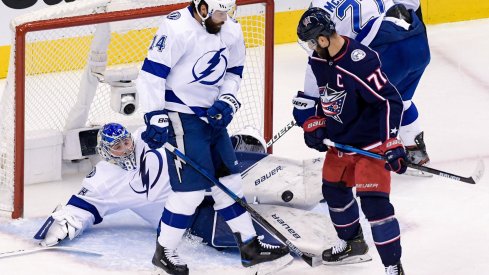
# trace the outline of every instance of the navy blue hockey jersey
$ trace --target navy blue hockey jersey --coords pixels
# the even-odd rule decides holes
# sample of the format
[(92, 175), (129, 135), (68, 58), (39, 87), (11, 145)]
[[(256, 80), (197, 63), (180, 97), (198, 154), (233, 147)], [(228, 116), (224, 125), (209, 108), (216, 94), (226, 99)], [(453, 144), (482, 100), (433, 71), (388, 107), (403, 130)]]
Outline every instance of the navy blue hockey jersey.
[(366, 149), (372, 149), (391, 137), (397, 137), (403, 110), (403, 104), (399, 93), (382, 71), (381, 64), (376, 52), (354, 40), (344, 37), (345, 43), (341, 50), (333, 57), (327, 60), (319, 57), (315, 51), (309, 58), (309, 66), (305, 81), (315, 81), (314, 85), (306, 85), (306, 87), (316, 87), (309, 91), (304, 91), (307, 95), (319, 97), (318, 115), (327, 117), (326, 130), (328, 138), (333, 141)]

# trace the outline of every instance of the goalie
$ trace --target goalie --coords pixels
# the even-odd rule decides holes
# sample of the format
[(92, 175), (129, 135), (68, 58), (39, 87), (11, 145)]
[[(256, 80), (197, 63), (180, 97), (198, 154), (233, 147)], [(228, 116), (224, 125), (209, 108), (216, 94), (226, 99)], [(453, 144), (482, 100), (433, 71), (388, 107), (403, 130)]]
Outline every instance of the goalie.
[[(81, 190), (70, 198), (65, 206), (58, 206), (39, 230), (35, 236), (42, 246), (53, 246), (64, 240), (71, 240), (80, 235), (83, 230), (103, 222), (104, 217), (128, 208), (155, 228), (159, 226), (162, 211), (168, 196), (171, 192), (164, 149), (150, 149), (141, 138), (141, 133), (144, 127), (137, 130), (132, 134), (122, 125), (115, 123), (108, 123), (101, 128), (98, 134), (97, 152), (103, 158), (83, 180)], [(237, 154), (244, 179), (246, 196), (249, 201), (257, 200), (264, 202), (309, 209), (319, 202), (321, 195), (319, 191), (311, 197), (309, 190), (320, 190), (315, 186), (308, 186), (306, 191), (301, 177), (296, 176), (303, 167), (301, 162), (283, 159), (265, 154), (265, 143), (256, 130), (248, 127), (231, 137)], [(291, 218), (304, 216), (306, 210), (274, 205), (253, 205), (255, 209), (278, 229), (286, 234), (299, 247), (305, 251), (318, 253), (328, 246), (326, 236), (317, 236), (315, 232), (323, 232), (326, 217), (307, 212), (308, 224)], [(233, 235), (223, 218), (216, 214), (211, 196), (207, 196), (193, 215), (189, 232), (209, 245), (219, 248), (233, 247), (237, 246)], [(253, 223), (258, 235), (262, 235), (269, 244), (281, 244), (258, 224)], [(314, 180), (310, 178), (308, 182), (320, 182), (320, 174)], [(274, 174), (262, 171), (275, 171), (277, 167), (282, 167)], [(273, 197), (276, 193), (289, 195), (284, 199), (283, 195)], [(319, 171), (318, 167), (311, 167), (309, 171)], [(257, 185), (256, 179), (266, 178)], [(255, 152), (242, 152), (243, 148)], [(320, 160), (313, 163), (321, 166)]]

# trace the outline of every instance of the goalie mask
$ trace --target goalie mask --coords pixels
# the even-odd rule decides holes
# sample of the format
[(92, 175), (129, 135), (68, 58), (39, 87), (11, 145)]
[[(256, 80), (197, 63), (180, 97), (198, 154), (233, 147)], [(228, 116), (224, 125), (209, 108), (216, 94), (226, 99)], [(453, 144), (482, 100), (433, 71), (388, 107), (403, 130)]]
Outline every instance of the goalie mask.
[(266, 153), (266, 142), (257, 129), (251, 126), (246, 126), (245, 128), (239, 131), (235, 134), (231, 136), (231, 140), (235, 151), (242, 151), (262, 153)]
[(132, 170), (136, 169), (135, 148), (134, 141), (130, 132), (128, 132), (126, 128), (117, 123), (107, 123), (99, 130), (97, 138), (97, 146), (96, 148), (99, 155), (106, 161), (117, 165), (126, 170)]

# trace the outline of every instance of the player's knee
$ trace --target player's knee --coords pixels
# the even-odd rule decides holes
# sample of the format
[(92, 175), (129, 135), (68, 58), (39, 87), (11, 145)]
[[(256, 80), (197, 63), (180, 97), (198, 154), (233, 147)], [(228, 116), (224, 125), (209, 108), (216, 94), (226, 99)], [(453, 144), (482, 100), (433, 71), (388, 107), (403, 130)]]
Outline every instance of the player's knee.
[(202, 201), (205, 195), (205, 190), (198, 190), (200, 191), (182, 192), (175, 192), (170, 195), (165, 205), (165, 209), (174, 213), (182, 214), (187, 215), (192, 215), (197, 207)]
[(370, 221), (382, 219), (394, 215), (394, 207), (390, 202), (388, 197), (374, 196), (360, 196), (361, 200), (361, 208), (366, 217)]
[(329, 207), (343, 207), (347, 204), (351, 202), (353, 198), (352, 188), (345, 187), (344, 185), (340, 183), (332, 184), (327, 182), (323, 182), (322, 189), (323, 196), (327, 203)]
[[(230, 190), (238, 197), (243, 198), (244, 194), (242, 187), (241, 178), (241, 174), (235, 174), (225, 177), (219, 178), (219, 181)], [(214, 207), (216, 210), (225, 208), (231, 205), (235, 202), (229, 195), (216, 186), (211, 188), (212, 192), (212, 195), (214, 199), (215, 203)]]

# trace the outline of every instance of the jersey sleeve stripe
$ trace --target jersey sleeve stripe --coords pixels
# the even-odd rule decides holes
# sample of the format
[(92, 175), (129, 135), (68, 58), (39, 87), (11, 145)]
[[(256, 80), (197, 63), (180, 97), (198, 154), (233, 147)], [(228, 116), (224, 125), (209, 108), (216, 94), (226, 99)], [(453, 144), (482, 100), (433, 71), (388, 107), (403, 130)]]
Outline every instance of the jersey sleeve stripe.
[(158, 63), (150, 60), (146, 58), (143, 63), (142, 70), (146, 72), (161, 78), (166, 79), (169, 74), (171, 70), (171, 68), (163, 64)]
[(94, 224), (98, 224), (98, 223), (102, 222), (103, 219), (99, 213), (98, 209), (93, 205), (86, 201), (74, 195), (73, 195), (68, 202), (67, 205), (72, 205), (78, 208), (85, 210), (89, 212), (93, 215), (95, 219)]
[(376, 97), (384, 102), (386, 99), (380, 95), (376, 92), (368, 85), (361, 79), (356, 75), (337, 65), (337, 69), (349, 75), (355, 79), (355, 80), (361, 84)]
[(237, 75), (241, 78), (242, 78), (243, 70), (244, 70), (244, 66), (238, 66), (236, 67), (228, 68), (226, 71), (230, 73), (236, 74)]

